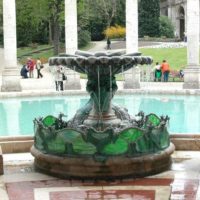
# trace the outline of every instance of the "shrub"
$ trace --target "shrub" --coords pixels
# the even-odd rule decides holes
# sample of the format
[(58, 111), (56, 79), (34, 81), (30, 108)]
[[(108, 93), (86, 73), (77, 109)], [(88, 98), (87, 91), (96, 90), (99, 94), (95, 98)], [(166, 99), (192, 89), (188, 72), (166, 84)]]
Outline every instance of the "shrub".
[(85, 30), (81, 30), (78, 34), (78, 45), (79, 47), (83, 47), (87, 45), (91, 40), (91, 36), (89, 31)]
[(160, 23), (160, 36), (163, 37), (170, 38), (174, 38), (174, 26), (173, 26), (171, 21), (170, 20), (167, 16), (163, 16), (161, 15), (159, 19)]
[(112, 26), (108, 28), (105, 30), (104, 31), (105, 36), (108, 38), (124, 38), (126, 33), (126, 31), (125, 27), (120, 26), (118, 25), (114, 25), (116, 26)]

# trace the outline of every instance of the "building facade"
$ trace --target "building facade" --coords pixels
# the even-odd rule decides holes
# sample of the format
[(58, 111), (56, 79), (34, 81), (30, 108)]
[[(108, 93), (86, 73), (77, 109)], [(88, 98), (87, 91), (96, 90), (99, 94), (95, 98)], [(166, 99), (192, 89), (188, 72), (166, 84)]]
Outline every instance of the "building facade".
[(161, 15), (163, 15), (168, 16), (169, 20), (170, 18), (175, 28), (175, 35), (179, 38), (183, 40), (184, 36), (184, 32), (188, 32), (186, 31), (187, 23), (187, 17), (186, 13), (187, 5), (187, 0), (160, 0), (160, 9)]

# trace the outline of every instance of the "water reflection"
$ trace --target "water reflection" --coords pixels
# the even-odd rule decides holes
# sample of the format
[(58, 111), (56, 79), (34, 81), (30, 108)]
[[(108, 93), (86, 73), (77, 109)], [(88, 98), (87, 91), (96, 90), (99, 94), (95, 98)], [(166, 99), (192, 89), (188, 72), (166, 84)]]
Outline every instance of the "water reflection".
[[(88, 96), (69, 96), (65, 97), (49, 97), (27, 98), (9, 99), (5, 99), (0, 101), (0, 136), (15, 135), (33, 135), (33, 119), (42, 116), (52, 115), (57, 116), (61, 112), (67, 115), (67, 119), (73, 117), (76, 112), (76, 110), (86, 104), (89, 98)], [(159, 116), (164, 115), (168, 115), (170, 118), (170, 124), (169, 129), (170, 133), (200, 133), (200, 125), (199, 121), (200, 115), (200, 97), (194, 96), (178, 96), (156, 95), (125, 95), (121, 96), (119, 95), (114, 97), (114, 103), (122, 106), (126, 107), (131, 115), (136, 115), (139, 111), (143, 110), (147, 114), (151, 113), (155, 113)]]
[(157, 114), (159, 116), (163, 115), (167, 115), (170, 117), (170, 121), (169, 128), (170, 133), (194, 133), (192, 134), (200, 133), (200, 125), (199, 121), (200, 113), (200, 97), (194, 96), (177, 96), (155, 95), (143, 95), (145, 96), (137, 95), (133, 96), (135, 97), (128, 95), (130, 96), (124, 96), (120, 98), (125, 99), (125, 101), (123, 105), (124, 106), (128, 108), (130, 114), (134, 116), (135, 115), (141, 110), (145, 112), (146, 114), (153, 113)]

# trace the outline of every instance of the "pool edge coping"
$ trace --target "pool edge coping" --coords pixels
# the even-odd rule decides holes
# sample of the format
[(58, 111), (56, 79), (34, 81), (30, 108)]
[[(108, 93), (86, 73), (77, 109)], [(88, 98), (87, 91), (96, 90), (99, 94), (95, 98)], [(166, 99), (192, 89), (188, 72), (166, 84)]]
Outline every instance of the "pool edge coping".
[[(45, 96), (56, 96), (75, 95), (84, 95), (88, 94), (89, 95), (87, 91), (83, 90), (68, 90), (62, 91), (46, 90), (26, 90), (28, 91), (16, 92), (0, 92), (0, 99), (9, 98), (22, 97), (26, 97)], [(200, 94), (200, 89), (173, 89), (173, 86), (172, 88), (166, 89), (161, 89), (157, 88), (151, 89), (120, 89), (115, 93), (119, 95), (128, 94), (159, 94), (178, 95), (195, 95), (199, 96)]]
[[(11, 137), (13, 136), (7, 137), (2, 137), (1, 135), (0, 140), (0, 144), (3, 153), (19, 153), (30, 152), (30, 149), (31, 147), (34, 143), (34, 136), (19, 136)], [(170, 135), (171, 142), (175, 145), (176, 150), (181, 150), (185, 151), (188, 150), (192, 151), (196, 151), (200, 150), (200, 134), (194, 135), (188, 135), (179, 134), (175, 135)]]

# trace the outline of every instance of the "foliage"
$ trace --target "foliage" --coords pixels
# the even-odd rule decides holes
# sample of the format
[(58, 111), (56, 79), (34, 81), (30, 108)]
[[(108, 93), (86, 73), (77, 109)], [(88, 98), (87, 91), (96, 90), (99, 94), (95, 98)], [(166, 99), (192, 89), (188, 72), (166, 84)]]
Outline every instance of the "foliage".
[(160, 36), (163, 37), (161, 36), (166, 36), (168, 38), (174, 38), (174, 25), (173, 27), (172, 23), (168, 17), (166, 16), (161, 15), (159, 19), (160, 23)]
[(91, 33), (91, 39), (96, 41), (104, 39), (104, 35), (103, 32), (106, 28), (111, 26), (115, 24), (123, 25), (124, 27), (125, 23), (125, 1), (123, 0), (106, 0), (108, 1), (102, 0), (88, 0), (84, 2), (86, 2), (88, 7), (89, 18), (89, 29), (88, 29)]
[(105, 36), (108, 38), (124, 38), (126, 33), (126, 31), (125, 27), (119, 26), (120, 25), (116, 25), (114, 26), (108, 27), (104, 32)]
[(141, 37), (148, 36), (152, 37), (159, 36), (160, 34), (159, 25), (160, 7), (160, 1), (158, 0), (150, 0), (152, 1), (146, 0), (140, 0), (139, 3), (139, 36)]
[[(32, 43), (47, 44), (54, 44), (55, 48), (54, 55), (59, 49), (59, 43), (60, 41), (64, 42), (65, 35), (64, 26), (64, 1), (58, 0), (36, 0), (32, 1), (28, 0), (17, 0), (16, 3), (17, 29), (17, 35), (18, 47), (27, 46)], [(104, 39), (103, 31), (111, 25), (118, 24), (124, 26), (125, 24), (125, 0), (79, 0), (77, 1), (78, 11), (78, 29), (82, 31), (89, 31), (91, 36), (92, 40), (100, 40)], [(1, 25), (3, 24), (2, 19), (2, 0), (0, 3)], [(0, 42), (3, 38), (3, 29), (0, 29)]]
[(87, 45), (91, 40), (91, 36), (89, 31), (85, 30), (81, 31), (80, 31), (78, 35), (78, 45), (79, 47), (83, 47)]
[(17, 25), (17, 36), (18, 46), (25, 46), (32, 42), (33, 40), (33, 35), (34, 35), (37, 28), (38, 23), (37, 18), (34, 18), (33, 15), (32, 7), (28, 0), (18, 0), (17, 2), (16, 0)]
[(16, 0), (17, 20), (17, 36), (18, 46), (27, 46), (31, 43), (40, 43), (42, 44), (51, 42), (53, 39), (55, 48), (54, 53), (56, 53), (59, 49), (59, 38), (61, 30), (60, 29), (61, 24), (63, 21), (64, 1), (56, 0), (36, 0), (32, 1), (26, 0)]

